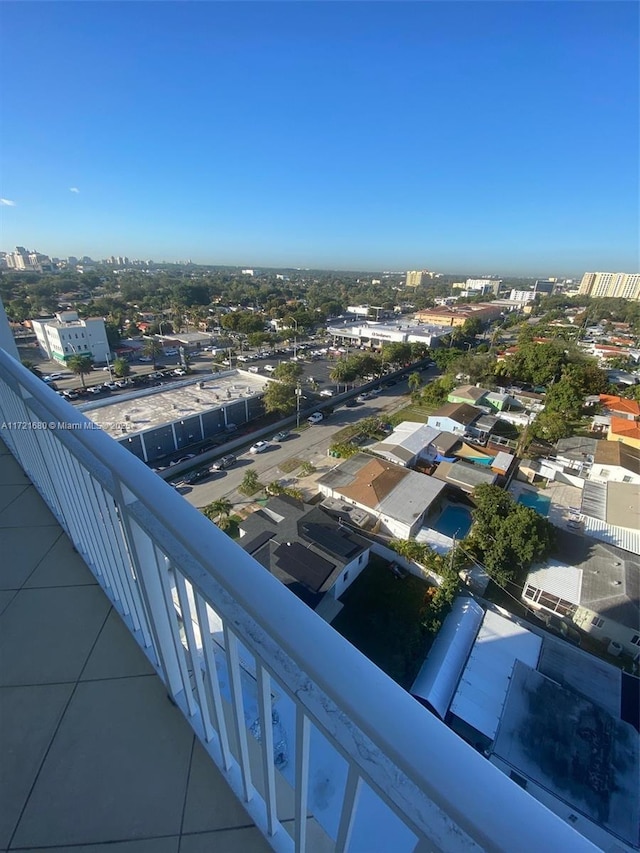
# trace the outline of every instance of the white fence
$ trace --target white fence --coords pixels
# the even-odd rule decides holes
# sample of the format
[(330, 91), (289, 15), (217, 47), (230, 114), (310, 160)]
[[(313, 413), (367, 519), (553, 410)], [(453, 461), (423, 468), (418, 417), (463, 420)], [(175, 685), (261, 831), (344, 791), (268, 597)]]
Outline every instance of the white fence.
[(537, 853), (541, 848), (580, 851), (596, 849), (523, 791), (426, 711), (233, 542), (140, 462), (0, 349), (0, 435), (57, 518), (158, 672), (168, 691), (272, 848), (278, 851), (428, 851), (499, 850)]

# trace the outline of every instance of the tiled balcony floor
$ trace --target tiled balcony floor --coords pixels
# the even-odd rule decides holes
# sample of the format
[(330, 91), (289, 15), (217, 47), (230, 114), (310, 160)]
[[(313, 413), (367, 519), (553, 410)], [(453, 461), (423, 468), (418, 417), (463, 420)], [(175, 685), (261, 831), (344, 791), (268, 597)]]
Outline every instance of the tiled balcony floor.
[(0, 851), (72, 851), (76, 853), (258, 853), (271, 850), (191, 732), (180, 712), (169, 702), (164, 687), (80, 557), (12, 456), (0, 441)]

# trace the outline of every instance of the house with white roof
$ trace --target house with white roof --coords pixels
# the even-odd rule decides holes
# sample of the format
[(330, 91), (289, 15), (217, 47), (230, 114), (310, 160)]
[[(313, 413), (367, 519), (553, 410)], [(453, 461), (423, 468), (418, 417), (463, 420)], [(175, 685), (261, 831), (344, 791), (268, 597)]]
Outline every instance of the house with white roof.
[(414, 467), (420, 460), (433, 461), (438, 452), (434, 445), (441, 431), (422, 423), (410, 421), (404, 421), (397, 426), (389, 436), (368, 448), (369, 450), (393, 463), (406, 467)]

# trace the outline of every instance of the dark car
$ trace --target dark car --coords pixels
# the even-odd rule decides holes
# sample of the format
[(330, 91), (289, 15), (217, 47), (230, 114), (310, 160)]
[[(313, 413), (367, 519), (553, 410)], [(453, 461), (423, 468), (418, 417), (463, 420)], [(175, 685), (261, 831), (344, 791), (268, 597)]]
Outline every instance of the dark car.
[(184, 483), (188, 485), (192, 485), (199, 482), (209, 478), (212, 474), (212, 471), (208, 468), (197, 470), (192, 472), (184, 478)]
[(220, 446), (220, 442), (214, 441), (207, 441), (198, 449), (197, 454), (201, 454), (208, 451)]
[(236, 462), (236, 457), (232, 453), (221, 458), (212, 464), (212, 470), (223, 470), (229, 468)]
[(288, 431), (282, 431), (280, 432), (279, 432), (274, 436), (273, 441), (280, 442), (285, 440), (290, 436), (290, 432)]
[(388, 381), (384, 383), (383, 387), (385, 388), (389, 388), (394, 386), (397, 384), (396, 380), (388, 380)]
[(350, 408), (358, 406), (358, 402), (357, 400), (352, 398), (352, 399), (347, 400), (344, 405)]

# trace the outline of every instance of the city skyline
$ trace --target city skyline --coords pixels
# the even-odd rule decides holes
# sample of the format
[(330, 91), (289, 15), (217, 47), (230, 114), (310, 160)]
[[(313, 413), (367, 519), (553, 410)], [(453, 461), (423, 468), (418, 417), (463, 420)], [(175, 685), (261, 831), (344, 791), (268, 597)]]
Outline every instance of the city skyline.
[(116, 251), (131, 258), (190, 259), (197, 264), (351, 270), (428, 270), (520, 276), (576, 276), (587, 270), (638, 270), (638, 84), (636, 71), (638, 8), (632, 3), (461, 3), (413, 4), (42, 4), (7, 4), (3, 11), (5, 29), (2, 172), (0, 212), (4, 249), (21, 244), (62, 257), (79, 253), (102, 259)]

